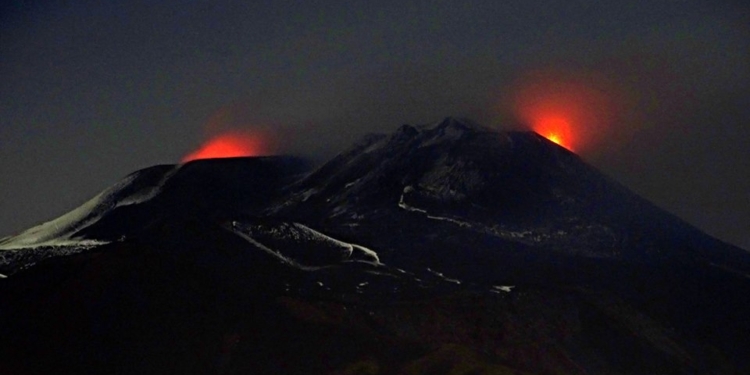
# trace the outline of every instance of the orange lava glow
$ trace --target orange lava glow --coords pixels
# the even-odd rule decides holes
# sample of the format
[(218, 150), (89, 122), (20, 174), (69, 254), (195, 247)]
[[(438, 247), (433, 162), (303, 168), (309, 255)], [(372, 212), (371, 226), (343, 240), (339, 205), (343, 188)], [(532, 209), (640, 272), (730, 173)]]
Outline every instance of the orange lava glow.
[(603, 135), (611, 128), (616, 110), (611, 95), (612, 90), (601, 82), (550, 72), (545, 72), (526, 77), (517, 88), (513, 106), (516, 117), (533, 130), (551, 141), (567, 149), (575, 152), (588, 151), (603, 139)]
[(572, 151), (573, 149), (572, 145), (575, 138), (574, 138), (570, 123), (562, 117), (545, 117), (539, 119), (534, 125), (534, 131), (551, 141), (567, 149)]
[(215, 136), (206, 142), (197, 150), (185, 156), (181, 161), (186, 162), (198, 159), (223, 158), (255, 156), (259, 156), (265, 154), (261, 137), (236, 132), (234, 133), (226, 133)]

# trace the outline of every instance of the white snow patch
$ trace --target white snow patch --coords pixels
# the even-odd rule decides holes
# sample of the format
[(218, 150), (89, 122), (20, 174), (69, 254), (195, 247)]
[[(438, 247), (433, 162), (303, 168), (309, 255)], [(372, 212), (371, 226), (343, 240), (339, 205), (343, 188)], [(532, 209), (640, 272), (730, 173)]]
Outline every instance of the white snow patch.
[(432, 268), (427, 268), (427, 271), (441, 278), (446, 281), (460, 285), (461, 283), (461, 281), (457, 279), (454, 279), (446, 277), (443, 273), (430, 269)]
[(378, 254), (374, 251), (365, 247), (359, 245), (353, 244), (352, 243), (352, 248), (358, 252), (360, 252), (366, 256), (367, 257), (373, 259), (373, 262), (377, 264), (382, 264), (380, 261)]
[(0, 245), (0, 249), (4, 250), (44, 246), (62, 246), (67, 243), (76, 242), (69, 237), (80, 228), (85, 227), (98, 220), (103, 212), (109, 208), (107, 204), (106, 199), (111, 193), (108, 189), (96, 196), (77, 208), (51, 221), (33, 227), (10, 239), (5, 243)]
[(301, 230), (306, 232), (313, 237), (317, 237), (323, 239), (323, 240), (332, 242), (341, 247), (348, 248), (348, 252), (350, 256), (357, 253), (373, 260), (374, 263), (380, 264), (380, 260), (378, 254), (374, 251), (370, 249), (360, 245), (347, 243), (331, 237), (324, 234), (299, 223), (292, 224), (297, 228)]
[(8, 250), (8, 251), (29, 249), (44, 248), (44, 247), (51, 248), (68, 248), (73, 247), (86, 250), (107, 244), (111, 242), (98, 240), (78, 239), (74, 238), (70, 239), (62, 238), (64, 239), (52, 239), (47, 241), (34, 243), (31, 244), (11, 242), (0, 245), (0, 250)]
[[(347, 243), (326, 235), (299, 223), (291, 223), (277, 227), (263, 228), (262, 232), (269, 234), (278, 239), (288, 238), (298, 241), (315, 241), (329, 244), (334, 246), (340, 250), (345, 258), (372, 263), (377, 265), (381, 264), (378, 254), (374, 251), (366, 247), (360, 245)], [(305, 267), (297, 261), (277, 251), (270, 248), (253, 238), (253, 232), (252, 225), (248, 228), (242, 228), (242, 223), (237, 221), (232, 221), (229, 229), (236, 234), (255, 245), (281, 259), (286, 263), (291, 264), (297, 267)]]
[(114, 185), (106, 189), (75, 209), (57, 218), (31, 228), (13, 237), (3, 239), (0, 244), (0, 250), (19, 249), (46, 246), (77, 246), (92, 247), (104, 244), (108, 242), (81, 239), (74, 236), (76, 232), (100, 220), (104, 214), (113, 209), (118, 207), (142, 203), (151, 199), (159, 193), (164, 182), (176, 172), (176, 168), (162, 176), (158, 184), (140, 189), (124, 197), (122, 192), (136, 181), (143, 174), (136, 172), (126, 177)]
[(344, 187), (344, 189), (347, 189), (356, 184), (362, 179), (360, 178), (359, 178), (355, 180), (346, 184)]
[[(45, 259), (76, 254), (84, 252), (94, 247), (98, 246), (98, 242), (96, 245), (88, 244), (87, 246), (83, 246), (78, 242), (63, 246), (59, 245), (51, 246), (33, 246), (20, 248), (6, 249), (0, 252), (0, 265), (10, 267), (10, 273), (12, 274), (20, 270), (29, 268), (41, 261)], [(87, 245), (87, 240), (82, 242)]]
[(416, 212), (420, 213), (427, 214), (426, 210), (424, 210), (407, 205), (404, 201), (404, 194), (402, 194), (399, 201), (398, 206), (402, 209), (412, 212)]
[(318, 193), (318, 190), (316, 189), (310, 189), (301, 193), (302, 197), (301, 201), (303, 202), (306, 201), (312, 196), (317, 193)]
[(257, 241), (251, 237), (242, 232), (238, 230), (232, 230), (232, 232), (254, 245), (264, 251), (280, 260), (281, 262), (295, 267), (304, 270), (309, 271), (318, 270), (322, 267), (317, 267), (307, 266), (300, 264), (294, 260), (289, 258)]
[(446, 217), (435, 216), (431, 215), (427, 215), (428, 220), (429, 219), (435, 220), (446, 221), (455, 224), (462, 227), (473, 227), (470, 223)]
[[(472, 227), (472, 225), (468, 222), (446, 217), (430, 215), (426, 210), (414, 207), (409, 205), (404, 202), (404, 194), (402, 194), (399, 201), (398, 206), (402, 209), (407, 211), (420, 213), (425, 214), (428, 219), (443, 221), (446, 221), (457, 225), (463, 227)], [(404, 193), (407, 193), (407, 190), (412, 186), (408, 186), (404, 189)]]

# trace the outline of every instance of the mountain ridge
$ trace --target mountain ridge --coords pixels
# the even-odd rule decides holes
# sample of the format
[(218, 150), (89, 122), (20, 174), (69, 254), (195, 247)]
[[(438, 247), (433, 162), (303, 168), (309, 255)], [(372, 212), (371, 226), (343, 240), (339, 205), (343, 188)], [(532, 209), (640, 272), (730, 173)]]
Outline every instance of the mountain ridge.
[[(0, 336), (18, 339), (0, 341), (0, 367), (35, 373), (121, 370), (126, 373), (351, 373), (366, 367), (371, 373), (454, 372), (552, 374), (743, 373), (750, 369), (750, 325), (746, 318), (750, 312), (750, 255), (705, 234), (662, 210), (590, 167), (580, 157), (532, 132), (498, 132), (466, 120), (448, 118), (432, 125), (404, 125), (390, 135), (370, 135), (312, 171), (301, 159), (282, 157), (207, 160), (141, 170), (109, 190), (60, 231), (50, 231), (37, 246), (29, 236), (26, 247), (0, 250), (0, 297), (10, 306), (0, 313)], [(223, 341), (236, 335), (256, 338), (237, 344), (231, 359), (224, 358)], [(457, 361), (437, 364), (449, 352)], [(49, 246), (55, 238), (73, 242)]]

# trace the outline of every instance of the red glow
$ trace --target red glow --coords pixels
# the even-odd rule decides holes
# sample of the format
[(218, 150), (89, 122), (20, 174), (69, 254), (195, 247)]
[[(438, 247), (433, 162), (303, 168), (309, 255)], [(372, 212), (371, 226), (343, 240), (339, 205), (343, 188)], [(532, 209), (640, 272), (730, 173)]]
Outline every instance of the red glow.
[(574, 140), (573, 134), (570, 123), (566, 119), (559, 117), (542, 117), (533, 125), (536, 132), (553, 142), (563, 147), (572, 151), (572, 144)]
[(198, 159), (223, 158), (251, 156), (257, 156), (265, 154), (263, 146), (262, 139), (258, 136), (253, 136), (241, 133), (225, 133), (214, 137), (206, 142), (197, 150), (185, 156), (182, 161), (185, 162)]
[(616, 111), (610, 86), (602, 82), (566, 74), (551, 72), (543, 72), (528, 76), (521, 82), (517, 90), (513, 106), (517, 117), (533, 130), (551, 141), (569, 150), (577, 152), (590, 150), (595, 144), (603, 139), (604, 133), (611, 130)]

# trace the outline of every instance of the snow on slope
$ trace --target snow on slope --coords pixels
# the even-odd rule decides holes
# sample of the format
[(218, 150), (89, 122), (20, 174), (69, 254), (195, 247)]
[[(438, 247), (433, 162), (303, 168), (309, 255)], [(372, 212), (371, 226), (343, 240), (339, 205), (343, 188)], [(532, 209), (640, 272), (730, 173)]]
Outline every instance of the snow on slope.
[(0, 241), (0, 250), (17, 250), (38, 247), (66, 247), (75, 246), (88, 248), (106, 243), (95, 239), (87, 239), (79, 237), (76, 233), (101, 219), (109, 211), (118, 207), (142, 203), (151, 199), (159, 193), (164, 182), (178, 169), (174, 167), (158, 166), (145, 169), (132, 173), (119, 182), (105, 190), (75, 209), (55, 219), (33, 227), (15, 236), (6, 238)]
[(347, 261), (361, 261), (380, 265), (380, 260), (376, 252), (360, 245), (344, 242), (326, 235), (299, 223), (288, 223), (284, 222), (273, 224), (246, 223), (235, 221), (231, 225), (231, 230), (237, 234), (256, 245), (261, 245), (265, 249), (269, 249), (286, 262), (300, 265), (319, 266)]

